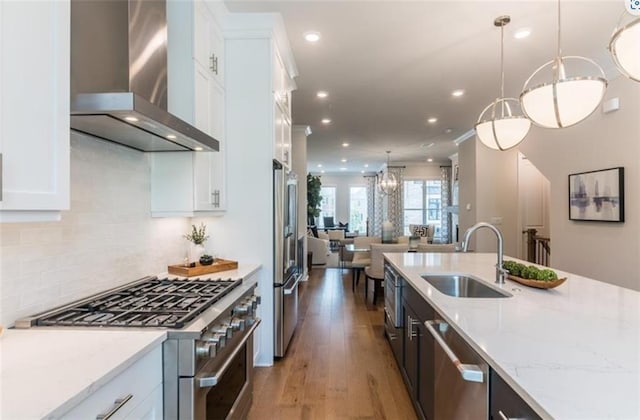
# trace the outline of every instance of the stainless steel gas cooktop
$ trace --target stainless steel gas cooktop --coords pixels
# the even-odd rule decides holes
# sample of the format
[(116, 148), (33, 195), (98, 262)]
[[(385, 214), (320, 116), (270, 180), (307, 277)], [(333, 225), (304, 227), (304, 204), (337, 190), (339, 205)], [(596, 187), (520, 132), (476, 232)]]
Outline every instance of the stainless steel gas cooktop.
[(201, 279), (191, 280), (148, 277), (128, 285), (118, 288), (18, 321), (15, 327), (24, 328), (36, 326), (92, 326), (181, 328), (205, 310), (210, 307), (242, 283), (242, 279), (235, 280), (213, 279)]

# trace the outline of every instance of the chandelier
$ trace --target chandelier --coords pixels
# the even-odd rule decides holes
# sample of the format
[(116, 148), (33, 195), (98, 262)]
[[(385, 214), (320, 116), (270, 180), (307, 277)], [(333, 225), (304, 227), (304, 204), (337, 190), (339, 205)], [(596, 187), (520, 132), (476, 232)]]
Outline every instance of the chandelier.
[(378, 188), (381, 193), (385, 195), (389, 195), (396, 191), (398, 187), (398, 183), (397, 179), (395, 175), (389, 171), (390, 157), (390, 151), (386, 151), (387, 155), (387, 162), (386, 169), (378, 178)]
[(595, 111), (603, 98), (607, 83), (603, 69), (591, 59), (579, 56), (561, 56), (561, 27), (560, 0), (558, 0), (558, 42), (556, 58), (540, 67), (526, 80), (520, 100), (525, 115), (537, 125), (547, 128), (562, 128), (574, 125), (584, 120)]
[(486, 146), (492, 149), (502, 151), (507, 150), (516, 146), (523, 141), (529, 131), (531, 124), (530, 120), (524, 115), (521, 109), (519, 101), (515, 98), (506, 98), (504, 94), (504, 28), (510, 21), (510, 16), (500, 16), (494, 20), (494, 25), (501, 28), (501, 84), (500, 97), (487, 106), (481, 113), (475, 126), (476, 133), (480, 141)]

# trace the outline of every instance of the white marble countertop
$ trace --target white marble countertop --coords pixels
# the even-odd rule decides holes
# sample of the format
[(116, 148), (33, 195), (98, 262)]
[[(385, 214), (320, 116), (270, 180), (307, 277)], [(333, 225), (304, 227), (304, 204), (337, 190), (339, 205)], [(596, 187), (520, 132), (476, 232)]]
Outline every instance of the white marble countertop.
[[(172, 330), (150, 328), (145, 329), (99, 328), (38, 327), (29, 329), (8, 329), (0, 339), (0, 420), (56, 418), (65, 413), (130, 366), (172, 334)], [(225, 308), (256, 283), (255, 277), (245, 280), (261, 268), (259, 264), (240, 264), (238, 269), (206, 275), (201, 278), (245, 279), (243, 283), (179, 332), (199, 336), (201, 330)], [(158, 277), (178, 277), (161, 272)]]
[(508, 280), (501, 288), (512, 294), (510, 298), (483, 299), (450, 297), (441, 293), (420, 277), (424, 273), (463, 273), (475, 275), (494, 287), (496, 255), (483, 253), (406, 253), (402, 254), (385, 254), (386, 258), (414, 287), (470, 344), (503, 378), (520, 395), (544, 418), (569, 419), (640, 419), (640, 293), (576, 275), (556, 270), (560, 277), (569, 277), (565, 283), (554, 289), (533, 289)]
[(129, 367), (147, 353), (165, 340), (166, 332), (157, 330), (149, 331), (78, 329), (73, 330), (35, 329), (18, 330), (10, 329), (0, 339), (0, 419), (4, 420), (58, 418)]

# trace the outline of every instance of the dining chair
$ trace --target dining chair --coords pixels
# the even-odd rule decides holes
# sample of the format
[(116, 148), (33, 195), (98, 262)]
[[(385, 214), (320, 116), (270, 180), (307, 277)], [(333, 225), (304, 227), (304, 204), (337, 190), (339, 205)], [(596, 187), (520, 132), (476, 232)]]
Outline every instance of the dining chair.
[(332, 217), (323, 217), (323, 221), (325, 229), (326, 228), (331, 228), (335, 227), (334, 218), (334, 217), (330, 216)]
[[(370, 265), (371, 258), (370, 251), (355, 251), (351, 264), (352, 270), (352, 291), (354, 291), (359, 281), (360, 272), (364, 270), (364, 268)], [(380, 243), (382, 238), (375, 236), (362, 236), (360, 237), (355, 237), (353, 240), (354, 249), (370, 249), (370, 244), (375, 243)]]
[(370, 245), (371, 249), (371, 262), (369, 266), (364, 269), (365, 275), (365, 303), (368, 295), (368, 283), (370, 279), (374, 281), (373, 302), (374, 306), (377, 301), (377, 296), (382, 288), (382, 286), (384, 279), (384, 258), (383, 253), (401, 253), (408, 252), (409, 248), (409, 244), (376, 244), (374, 243)]
[(329, 230), (328, 233), (331, 245), (332, 250), (334, 250), (338, 248), (340, 244), (340, 241), (345, 239), (345, 234), (344, 230)]

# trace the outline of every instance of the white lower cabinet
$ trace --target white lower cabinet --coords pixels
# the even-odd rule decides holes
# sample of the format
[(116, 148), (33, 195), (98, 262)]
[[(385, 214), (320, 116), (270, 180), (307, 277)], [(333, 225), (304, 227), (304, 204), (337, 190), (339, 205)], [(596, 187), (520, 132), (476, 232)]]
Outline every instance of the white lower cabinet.
[(100, 388), (61, 417), (70, 420), (103, 418), (107, 417), (112, 420), (123, 419), (162, 419), (163, 414), (162, 381), (162, 346), (158, 346), (116, 377)]

